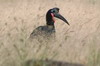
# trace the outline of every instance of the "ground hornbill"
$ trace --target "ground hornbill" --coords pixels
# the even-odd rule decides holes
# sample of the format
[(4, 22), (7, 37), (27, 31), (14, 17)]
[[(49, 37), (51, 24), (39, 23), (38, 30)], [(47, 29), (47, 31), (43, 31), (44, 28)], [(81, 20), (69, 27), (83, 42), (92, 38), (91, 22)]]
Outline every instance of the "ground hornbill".
[(55, 24), (54, 26), (55, 21), (54, 17), (58, 18), (62, 20), (69, 25), (68, 21), (60, 14), (59, 13), (59, 8), (55, 7), (56, 8), (49, 9), (46, 15), (46, 25), (44, 26), (40, 26), (33, 30), (33, 31), (30, 36), (32, 38), (40, 36), (44, 36), (50, 38), (51, 38), (51, 36), (55, 34)]

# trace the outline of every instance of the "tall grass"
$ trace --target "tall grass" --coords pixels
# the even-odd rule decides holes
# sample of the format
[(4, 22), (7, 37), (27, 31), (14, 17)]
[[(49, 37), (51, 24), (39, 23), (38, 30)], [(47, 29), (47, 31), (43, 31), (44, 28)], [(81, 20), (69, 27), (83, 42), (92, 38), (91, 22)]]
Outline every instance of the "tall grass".
[[(90, 41), (91, 44), (89, 48), (89, 50), (88, 61), (87, 66), (100, 66), (100, 49), (99, 44), (100, 43), (96, 42), (100, 40), (99, 32), (97, 28), (97, 33), (95, 33), (95, 34), (91, 42)], [(100, 27), (100, 26), (99, 25), (99, 27)]]
[[(99, 33), (93, 28), (96, 28), (100, 22), (98, 21), (100, 21), (98, 17), (100, 17), (99, 15), (99, 11), (98, 6), (96, 9), (95, 6), (90, 6), (89, 2), (90, 3), (92, 3), (92, 5), (96, 4), (97, 1), (100, 1), (98, 0), (83, 0), (88, 3), (85, 6), (85, 3), (82, 3), (84, 1), (77, 0), (77, 1), (71, 0), (71, 2), (66, 1), (68, 0), (59, 1), (54, 0), (50, 1), (43, 0), (45, 1), (37, 0), (30, 0), (28, 3), (28, 0), (23, 0), (19, 2), (16, 4), (17, 0), (13, 0), (15, 1), (14, 3), (10, 3), (10, 0), (7, 4), (6, 0), (2, 3), (3, 0), (1, 0), (0, 3), (0, 19), (0, 43), (0, 66), (24, 66), (26, 61), (30, 59), (33, 59), (32, 63), (36, 63), (30, 66), (46, 66), (47, 64), (42, 62), (41, 60), (46, 60), (48, 59), (67, 62), (75, 62), (84, 63), (84, 65), (87, 61), (86, 57), (88, 56), (88, 61), (87, 66), (100, 66), (100, 49), (97, 47), (100, 46), (100, 45), (96, 46), (95, 45), (100, 42), (98, 39), (100, 39), (100, 38), (96, 39), (94, 37), (95, 41), (94, 43), (91, 39), (91, 41), (86, 41), (88, 40), (83, 38), (93, 32)], [(56, 22), (57, 26), (57, 41), (51, 42), (47, 42), (43, 41), (42, 43), (37, 41), (28, 41), (28, 38), (31, 32), (31, 30), (37, 27), (32, 27), (35, 25), (40, 26), (38, 25), (43, 25), (43, 24), (45, 21), (46, 20), (41, 18), (37, 15), (45, 14), (46, 10), (56, 5), (57, 7), (58, 5), (60, 9), (61, 7), (61, 12), (64, 16), (68, 18), (68, 20), (70, 23), (70, 28), (62, 22), (61, 22), (57, 20), (59, 22)], [(84, 39), (84, 43), (80, 42)], [(78, 1), (81, 2), (79, 3), (74, 3)], [(46, 6), (45, 8), (45, 5), (49, 5), (51, 6)], [(91, 43), (91, 46), (87, 43)], [(36, 60), (40, 60), (41, 61), (34, 61)], [(85, 24), (83, 25), (81, 27), (81, 24)], [(88, 53), (88, 48), (90, 49)], [(15, 5), (10, 5), (10, 4), (14, 4)], [(41, 8), (39, 11), (38, 8)], [(43, 18), (45, 18), (44, 15)], [(98, 30), (99, 32), (100, 30), (100, 29)], [(98, 35), (99, 37), (100, 35), (100, 34)], [(68, 31), (66, 30), (69, 29)], [(86, 53), (84, 52), (87, 51)], [(5, 22), (5, 26), (4, 24)], [(29, 66), (28, 64), (27, 66)], [(52, 3), (52, 6), (51, 5)], [(39, 18), (41, 19), (38, 19)], [(92, 29), (94, 30), (91, 30)]]
[(87, 66), (100, 66), (100, 48), (99, 50), (93, 49), (93, 51), (92, 49), (88, 58), (88, 61)]

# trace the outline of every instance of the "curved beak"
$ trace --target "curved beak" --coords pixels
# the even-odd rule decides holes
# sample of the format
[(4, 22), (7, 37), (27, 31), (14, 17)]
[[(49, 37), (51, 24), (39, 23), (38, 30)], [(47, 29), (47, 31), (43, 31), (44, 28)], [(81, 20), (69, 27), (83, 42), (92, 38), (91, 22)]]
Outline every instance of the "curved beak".
[(62, 20), (69, 25), (70, 25), (66, 19), (61, 15), (59, 13), (55, 13), (57, 14), (54, 14), (54, 17), (58, 18)]

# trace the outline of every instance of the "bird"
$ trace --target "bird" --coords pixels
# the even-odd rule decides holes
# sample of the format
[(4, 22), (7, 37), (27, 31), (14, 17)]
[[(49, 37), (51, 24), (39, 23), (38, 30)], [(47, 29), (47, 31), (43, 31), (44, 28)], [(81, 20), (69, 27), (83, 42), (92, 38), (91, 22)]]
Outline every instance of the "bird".
[(36, 37), (36, 38), (40, 36), (42, 36), (44, 40), (44, 38), (48, 39), (46, 38), (51, 38), (51, 36), (55, 36), (56, 29), (55, 28), (55, 24), (54, 26), (55, 22), (55, 17), (62, 20), (64, 22), (68, 24), (69, 26), (70, 24), (69, 23), (59, 12), (60, 9), (58, 7), (54, 7), (54, 8), (49, 9), (46, 14), (46, 25), (42, 26), (40, 26), (34, 29), (32, 33), (30, 34), (30, 38), (32, 38)]

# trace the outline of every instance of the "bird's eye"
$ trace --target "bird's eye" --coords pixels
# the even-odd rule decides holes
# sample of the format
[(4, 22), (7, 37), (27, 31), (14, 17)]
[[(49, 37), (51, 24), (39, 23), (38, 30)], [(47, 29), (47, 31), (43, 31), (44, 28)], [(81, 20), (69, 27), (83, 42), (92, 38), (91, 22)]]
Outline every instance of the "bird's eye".
[(55, 13), (55, 10), (51, 10), (52, 13)]

